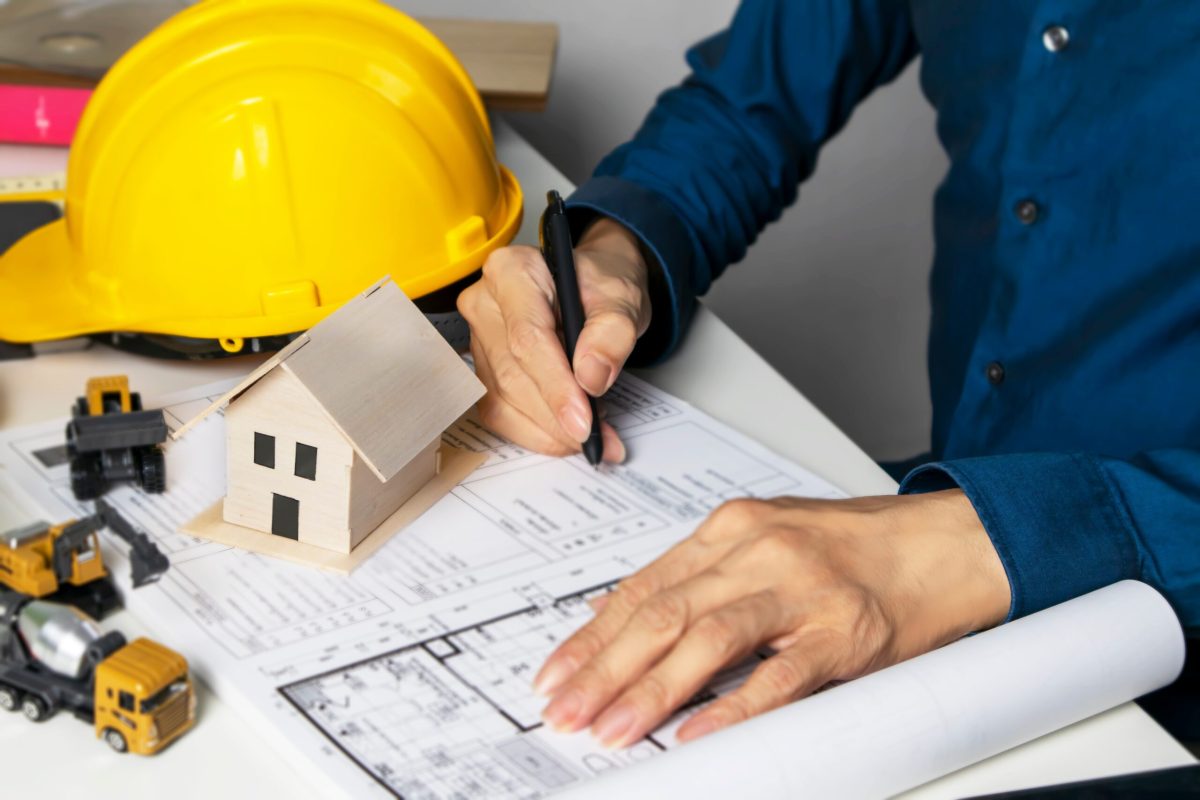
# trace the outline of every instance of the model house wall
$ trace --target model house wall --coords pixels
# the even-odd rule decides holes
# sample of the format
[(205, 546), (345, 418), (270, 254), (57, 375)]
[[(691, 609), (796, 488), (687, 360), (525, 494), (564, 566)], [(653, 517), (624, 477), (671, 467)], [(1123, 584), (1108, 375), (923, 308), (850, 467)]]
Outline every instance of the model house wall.
[(351, 470), (350, 491), (350, 546), (355, 546), (438, 473), (440, 439), (433, 441), (389, 481), (381, 483), (364, 461), (355, 454)]
[[(319, 405), (289, 372), (278, 369), (270, 372), (226, 408), (228, 493), (224, 509), (225, 521), (343, 552), (350, 552), (350, 485), (354, 449), (332, 425)], [(316, 462), (312, 480), (296, 473), (296, 457), (299, 450), (303, 462), (312, 452), (298, 446), (316, 449)], [(285, 507), (299, 504), (293, 536)], [(269, 448), (269, 459), (260, 451)]]

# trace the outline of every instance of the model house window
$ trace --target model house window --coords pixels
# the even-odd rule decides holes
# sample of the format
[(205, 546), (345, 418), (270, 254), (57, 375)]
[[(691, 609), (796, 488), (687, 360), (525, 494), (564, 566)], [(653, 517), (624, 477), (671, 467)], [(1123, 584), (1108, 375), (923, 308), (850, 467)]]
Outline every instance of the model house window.
[(275, 465), (275, 437), (256, 432), (254, 433), (254, 463), (261, 466), (274, 469)]
[(303, 443), (297, 443), (296, 447), (295, 462), (295, 467), (294, 471), (296, 476), (315, 481), (316, 478), (317, 448)]

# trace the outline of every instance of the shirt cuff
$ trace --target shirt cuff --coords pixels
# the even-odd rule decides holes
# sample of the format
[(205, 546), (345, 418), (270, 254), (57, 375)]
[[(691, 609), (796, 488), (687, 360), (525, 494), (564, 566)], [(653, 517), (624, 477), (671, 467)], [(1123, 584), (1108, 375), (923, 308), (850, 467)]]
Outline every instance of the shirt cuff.
[(902, 494), (914, 494), (960, 487), (973, 505), (1000, 558), (1010, 583), (1012, 599), (1007, 621), (1038, 611), (1127, 578), (1137, 579), (1140, 573), (1131, 517), (1105, 471), (1094, 457), (1083, 454), (1042, 453), (983, 457), (932, 463), (918, 468), (907, 475), (898, 490)]
[(649, 266), (652, 309), (650, 329), (640, 338), (630, 359), (630, 366), (647, 366), (662, 360), (677, 347), (683, 330), (693, 314), (695, 299), (690, 278), (693, 244), (687, 228), (666, 200), (658, 193), (626, 180), (609, 176), (599, 176), (586, 181), (566, 201), (573, 239), (577, 241), (589, 223), (599, 215), (611, 218), (631, 231), (640, 241)]

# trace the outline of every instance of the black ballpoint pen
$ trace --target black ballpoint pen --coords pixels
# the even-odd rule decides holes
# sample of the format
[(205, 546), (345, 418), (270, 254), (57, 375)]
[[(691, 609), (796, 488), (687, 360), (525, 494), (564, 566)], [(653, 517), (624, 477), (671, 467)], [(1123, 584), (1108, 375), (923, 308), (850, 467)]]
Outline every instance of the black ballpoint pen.
[[(552, 190), (547, 193), (548, 206), (541, 219), (539, 238), (543, 256), (553, 276), (559, 303), (567, 362), (573, 366), (576, 345), (585, 320), (573, 255), (573, 244), (563, 201), (558, 192)], [(591, 432), (581, 447), (589, 464), (596, 466), (600, 463), (603, 451), (598, 400), (588, 395), (592, 418)]]

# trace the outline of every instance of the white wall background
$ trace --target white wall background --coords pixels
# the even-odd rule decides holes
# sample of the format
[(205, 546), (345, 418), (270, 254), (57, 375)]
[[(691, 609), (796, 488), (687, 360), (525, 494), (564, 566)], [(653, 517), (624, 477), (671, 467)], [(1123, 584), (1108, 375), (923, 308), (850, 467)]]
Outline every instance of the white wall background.
[[(934, 136), (934, 115), (919, 91), (914, 69), (871, 97), (822, 156), (816, 175), (801, 191), (801, 199), (757, 244), (746, 261), (728, 270), (704, 301), (875, 458), (901, 458), (927, 449), (930, 421), (925, 352), (928, 323), (927, 279), (932, 249), (931, 196), (946, 163)], [(728, 24), (736, 0), (473, 0), (390, 0), (409, 13), (555, 21), (560, 27), (559, 61), (548, 108), (544, 114), (511, 114), (508, 119), (572, 180), (583, 181), (603, 154), (632, 135), (657, 93), (685, 76), (684, 52), (689, 45)], [(548, 187), (526, 187), (533, 196)]]

